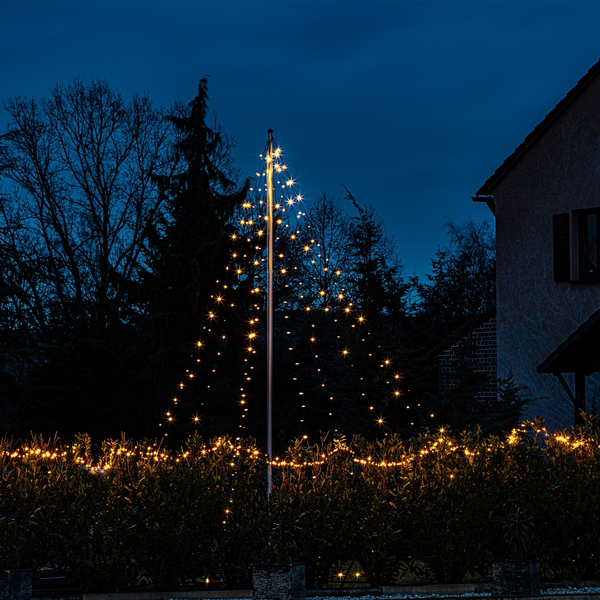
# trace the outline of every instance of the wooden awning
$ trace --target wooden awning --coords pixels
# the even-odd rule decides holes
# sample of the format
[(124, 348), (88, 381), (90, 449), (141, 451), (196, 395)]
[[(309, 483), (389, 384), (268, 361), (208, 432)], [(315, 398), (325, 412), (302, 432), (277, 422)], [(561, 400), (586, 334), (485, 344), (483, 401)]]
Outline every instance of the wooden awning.
[(554, 374), (563, 373), (583, 373), (588, 376), (600, 370), (600, 310), (598, 310), (550, 354), (537, 368), (537, 372)]
[[(586, 411), (586, 389), (585, 380), (587, 376), (600, 371), (600, 309), (594, 313), (581, 325), (542, 362), (537, 368), (538, 373), (550, 373), (556, 377), (573, 403), (574, 407), (574, 420), (576, 424), (581, 422), (581, 411)], [(575, 390), (571, 389), (564, 377), (565, 373), (574, 374)]]

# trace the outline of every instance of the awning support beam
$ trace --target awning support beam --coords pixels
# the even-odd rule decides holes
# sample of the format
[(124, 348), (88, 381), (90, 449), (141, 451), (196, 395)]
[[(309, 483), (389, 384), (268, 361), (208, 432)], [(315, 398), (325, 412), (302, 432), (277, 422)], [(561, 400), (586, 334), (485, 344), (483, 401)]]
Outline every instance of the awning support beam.
[(568, 396), (573, 403), (574, 407), (576, 404), (576, 399), (574, 395), (568, 385), (562, 373), (554, 373), (560, 383), (566, 392)]
[(575, 398), (576, 400), (574, 408), (575, 409), (574, 420), (574, 424), (580, 424), (583, 422), (581, 412), (586, 410), (586, 377), (585, 372), (581, 371), (575, 372)]
[(585, 411), (586, 407), (586, 374), (582, 371), (578, 371), (574, 373), (575, 383), (575, 393), (573, 394), (562, 373), (553, 373), (557, 378), (569, 397), (573, 404), (574, 410), (574, 424), (582, 424), (581, 411)]

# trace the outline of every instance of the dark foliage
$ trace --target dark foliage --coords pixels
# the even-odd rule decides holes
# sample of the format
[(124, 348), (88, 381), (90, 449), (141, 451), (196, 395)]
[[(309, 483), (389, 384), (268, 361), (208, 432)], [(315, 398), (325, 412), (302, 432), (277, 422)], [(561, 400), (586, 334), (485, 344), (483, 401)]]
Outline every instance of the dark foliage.
[[(511, 382), (491, 381), (488, 374), (481, 372), (476, 368), (476, 350), (469, 336), (474, 328), (493, 315), (495, 310), (495, 236), (493, 225), (486, 221), (478, 224), (469, 220), (460, 225), (448, 222), (449, 246), (439, 249), (432, 261), (432, 272), (427, 275), (427, 282), (412, 279), (412, 303), (410, 315), (400, 333), (404, 350), (404, 374), (407, 387), (411, 392), (414, 404), (420, 405), (422, 416), (459, 430), (481, 424), (487, 432), (507, 431), (520, 421), (522, 407), (532, 399), (523, 396), (520, 389)], [(456, 344), (452, 367), (456, 384), (452, 390), (440, 396), (439, 383), (439, 359), (441, 354)]]
[[(148, 98), (136, 97), (128, 104), (103, 81), (86, 86), (78, 80), (65, 88), (57, 86), (41, 101), (14, 98), (4, 104), (12, 123), (0, 146), (0, 174), (5, 185), (0, 207), (0, 426), (9, 434), (60, 431), (67, 438), (84, 429), (101, 436), (120, 434), (154, 435), (158, 430), (185, 440), (190, 433), (248, 435), (264, 440), (266, 400), (265, 239), (260, 205), (251, 198), (248, 184), (241, 185), (231, 155), (233, 142), (215, 122), (209, 125), (207, 80), (201, 80), (196, 98), (186, 106), (177, 103), (168, 111), (154, 110)], [(487, 431), (500, 431), (514, 424), (525, 401), (515, 386), (500, 384), (498, 400), (482, 400), (480, 392), (489, 382), (469, 368), (473, 357), (465, 350), (453, 365), (461, 384), (442, 397), (438, 395), (438, 356), (494, 307), (494, 235), (490, 223), (448, 224), (449, 246), (438, 250), (426, 282), (406, 278), (393, 242), (372, 206), (363, 205), (347, 190), (344, 202), (325, 194), (307, 207), (301, 226), (294, 223), (291, 208), (275, 222), (275, 251), (280, 260), (274, 274), (276, 376), (274, 381), (276, 446), (284, 449), (291, 438), (306, 435), (315, 440), (325, 431), (374, 437), (396, 433), (407, 437), (439, 419), (457, 429), (479, 424)]]
[(35, 438), (20, 446), (4, 441), (0, 444), (0, 568), (53, 565), (75, 580), (83, 592), (152, 585), (156, 589), (172, 590), (184, 584), (204, 588), (206, 579), (234, 588), (250, 589), (252, 563), (305, 561), (308, 587), (338, 587), (343, 580), (378, 585), (394, 584), (399, 574), (408, 572), (426, 582), (459, 583), (467, 576), (489, 577), (491, 560), (513, 557), (540, 558), (544, 576), (575, 581), (599, 576), (600, 558), (596, 550), (600, 524), (597, 504), (600, 431), (587, 416), (582, 427), (549, 436), (540, 422), (527, 424), (505, 436), (486, 436), (476, 429), (454, 436), (443, 430), (423, 434), (404, 443), (397, 435), (372, 444), (359, 437), (347, 443), (343, 437), (313, 445), (298, 439), (274, 464), (274, 491), (267, 499), (264, 458), (251, 441), (220, 438), (207, 442), (194, 435), (177, 453), (158, 444), (108, 440), (95, 450), (87, 436), (79, 436), (71, 447)]
[(372, 206), (362, 207), (346, 188), (347, 198), (358, 212), (358, 216), (352, 217), (349, 222), (349, 243), (350, 253), (349, 294), (359, 310), (373, 318), (377, 316), (388, 316), (388, 324), (406, 312), (406, 294), (409, 289), (402, 276), (402, 266), (392, 239), (388, 237), (384, 224), (375, 212)]
[(532, 400), (523, 393), (523, 389), (516, 385), (511, 377), (504, 379), (492, 379), (488, 373), (480, 370), (477, 360), (477, 347), (472, 337), (467, 334), (456, 345), (453, 350), (453, 359), (448, 366), (452, 372), (451, 378), (452, 386), (437, 398), (435, 408), (438, 420), (443, 423), (450, 424), (456, 431), (461, 431), (479, 426), (483, 432), (497, 434), (510, 430), (520, 421), (523, 408)]
[[(146, 264), (138, 290), (142, 312), (142, 329), (146, 343), (147, 357), (142, 376), (150, 394), (155, 398), (154, 407), (165, 407), (167, 398), (177, 391), (181, 397), (179, 402), (189, 417), (197, 411), (202, 412), (213, 433), (232, 432), (231, 412), (224, 408), (237, 399), (242, 375), (243, 340), (238, 333), (243, 327), (244, 308), (247, 304), (248, 290), (237, 284), (228, 268), (232, 255), (233, 215), (245, 198), (248, 185), (239, 187), (232, 172), (230, 156), (231, 142), (219, 128), (207, 126), (207, 80), (201, 80), (197, 96), (187, 108), (181, 107), (169, 116), (178, 137), (175, 148), (180, 154), (180, 170), (171, 176), (154, 176), (165, 199), (165, 208), (159, 221), (149, 225)], [(200, 396), (192, 384), (193, 378), (206, 379), (216, 363), (220, 364), (220, 376), (211, 387)], [(199, 340), (207, 349), (197, 361), (190, 360), (193, 348)], [(219, 303), (228, 309), (205, 326), (206, 318)], [(187, 424), (180, 422), (179, 431), (189, 433), (194, 424), (189, 419)], [(167, 419), (156, 410), (154, 414), (155, 422)]]
[(2, 322), (1, 391), (4, 396), (0, 406), (12, 405), (10, 433), (24, 432), (31, 427), (48, 432), (60, 429), (66, 436), (90, 427), (98, 434), (117, 434), (122, 427), (137, 431), (144, 422), (141, 406), (123, 406), (123, 399), (135, 393), (135, 372), (140, 366), (134, 351), (136, 333), (132, 327), (137, 311), (129, 300), (127, 286), (141, 260), (144, 232), (162, 211), (162, 196), (152, 180), (152, 173), (166, 173), (178, 165), (169, 145), (170, 127), (162, 111), (153, 109), (149, 98), (137, 96), (128, 104), (102, 80), (87, 86), (77, 79), (67, 87), (54, 86), (49, 97), (38, 101), (13, 97), (3, 104), (10, 120), (0, 159), (1, 176), (6, 187), (0, 199), (0, 306)]

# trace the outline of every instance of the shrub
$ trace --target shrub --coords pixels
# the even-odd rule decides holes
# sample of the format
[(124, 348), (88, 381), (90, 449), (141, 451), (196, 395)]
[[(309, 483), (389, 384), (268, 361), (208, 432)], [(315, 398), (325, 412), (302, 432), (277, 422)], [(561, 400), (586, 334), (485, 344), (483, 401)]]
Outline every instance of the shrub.
[(370, 585), (394, 584), (400, 571), (410, 567), (416, 575), (426, 569), (437, 582), (459, 582), (467, 575), (487, 576), (491, 560), (519, 555), (540, 558), (545, 572), (577, 581), (600, 573), (600, 556), (595, 548), (600, 526), (600, 428), (589, 418), (572, 432), (548, 435), (541, 422), (529, 423), (505, 437), (483, 435), (478, 429), (455, 436), (443, 431), (426, 433), (405, 443), (394, 435), (374, 443), (359, 438), (293, 442), (284, 457), (273, 461), (274, 487), (269, 499), (266, 492), (266, 460), (252, 440), (190, 438), (180, 451), (171, 451), (157, 442), (136, 443), (125, 439), (104, 441), (94, 450), (89, 437), (81, 435), (71, 447), (37, 437), (22, 443), (0, 441), (0, 567), (53, 565), (76, 581), (83, 592), (146, 584), (170, 590), (179, 585), (219, 581), (231, 588), (251, 586), (251, 564), (267, 561), (305, 561), (308, 587), (325, 587), (335, 578), (345, 582), (352, 565)]

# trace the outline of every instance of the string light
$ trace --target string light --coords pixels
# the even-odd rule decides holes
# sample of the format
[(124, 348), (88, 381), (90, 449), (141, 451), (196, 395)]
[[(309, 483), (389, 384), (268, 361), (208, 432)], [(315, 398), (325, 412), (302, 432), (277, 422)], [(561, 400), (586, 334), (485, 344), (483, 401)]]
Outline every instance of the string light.
[[(302, 208), (303, 197), (295, 188), (295, 180), (289, 173), (288, 167), (283, 161), (283, 151), (279, 147), (273, 156), (276, 190), (273, 219), (275, 230), (274, 258), (280, 263), (274, 268), (274, 276), (279, 278), (280, 290), (289, 289), (281, 305), (288, 311), (303, 310), (307, 317), (314, 309), (319, 314), (333, 317), (340, 314), (354, 318), (359, 325), (366, 324), (366, 315), (354, 310), (352, 302), (348, 302), (341, 281), (343, 270), (331, 262), (327, 249), (315, 235), (316, 229), (309, 224), (303, 225), (302, 220), (306, 213)], [(234, 277), (233, 291), (247, 288), (253, 300), (250, 306), (249, 329), (244, 332), (247, 342), (243, 347), (246, 356), (253, 360), (257, 348), (264, 344), (264, 330), (255, 326), (264, 310), (267, 270), (264, 254), (266, 250), (264, 224), (268, 221), (266, 195), (266, 181), (268, 152), (261, 155), (261, 164), (256, 171), (256, 178), (249, 188), (248, 196), (240, 206), (240, 213), (235, 222), (240, 224), (228, 237), (231, 241), (230, 264), (225, 267), (229, 282)], [(207, 323), (215, 323), (226, 320), (222, 308), (235, 306), (236, 302), (223, 292), (228, 286), (217, 282), (223, 289), (213, 295), (214, 307), (208, 312)], [(312, 256), (307, 263), (307, 279), (302, 280), (298, 268), (289, 261), (302, 254)], [(292, 343), (288, 347), (289, 353), (302, 345), (298, 332), (294, 332)], [(209, 375), (218, 372), (216, 367), (201, 378), (206, 390), (210, 390)], [(337, 350), (341, 358), (348, 358), (352, 350), (347, 346)], [(209, 352), (205, 340), (197, 342), (197, 351)], [(319, 336), (311, 335), (306, 339), (315, 347), (319, 345)], [(313, 355), (315, 372), (320, 372), (319, 353)], [(326, 380), (319, 383), (319, 387), (328, 393)], [(294, 296), (294, 290), (301, 287), (307, 291)], [(380, 357), (386, 367), (391, 364), (391, 359)], [(402, 394), (397, 388), (391, 392), (396, 398)], [(221, 356), (216, 347), (211, 350), (213, 356)], [(252, 380), (248, 372), (243, 376), (246, 383)], [(295, 211), (285, 209), (296, 206)], [(355, 368), (354, 361), (348, 367)], [(323, 336), (323, 344), (327, 338)], [(344, 320), (338, 326), (343, 326)]]

